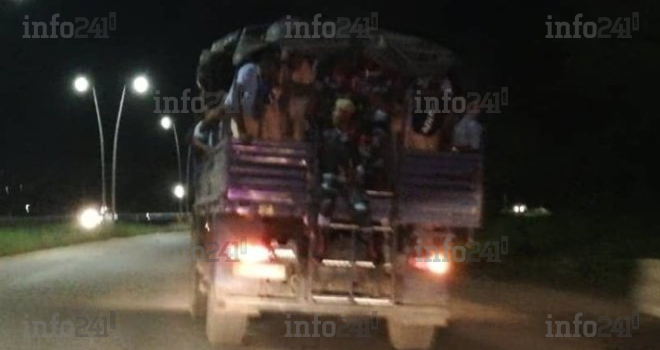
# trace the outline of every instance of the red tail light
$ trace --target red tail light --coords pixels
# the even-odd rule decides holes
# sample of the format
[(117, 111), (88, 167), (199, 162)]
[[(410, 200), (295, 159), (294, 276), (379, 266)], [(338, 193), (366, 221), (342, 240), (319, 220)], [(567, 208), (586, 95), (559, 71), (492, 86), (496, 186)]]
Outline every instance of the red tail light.
[(232, 266), (233, 275), (253, 279), (262, 279), (280, 281), (285, 281), (287, 277), (286, 269), (285, 265), (272, 262), (274, 255), (272, 251), (267, 247), (263, 245), (247, 243), (243, 251), (241, 251), (237, 254), (238, 262)]
[[(437, 275), (441, 275), (445, 274), (449, 271), (450, 267), (450, 261), (442, 261), (444, 259), (440, 259), (441, 261), (424, 261), (424, 259), (413, 257), (409, 261), (412, 266), (418, 269), (430, 272)], [(422, 261), (416, 261), (420, 259)]]
[(247, 263), (264, 263), (269, 261), (273, 256), (272, 252), (266, 247), (262, 245), (252, 244), (246, 244), (244, 251), (240, 251), (237, 255), (240, 262)]

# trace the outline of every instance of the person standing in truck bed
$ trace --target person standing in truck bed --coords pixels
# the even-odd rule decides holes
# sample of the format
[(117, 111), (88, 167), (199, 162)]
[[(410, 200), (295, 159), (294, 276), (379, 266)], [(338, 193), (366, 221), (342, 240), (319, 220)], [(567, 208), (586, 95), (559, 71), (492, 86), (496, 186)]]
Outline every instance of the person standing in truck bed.
[(477, 119), (480, 113), (478, 102), (474, 100), (468, 104), (468, 109), (456, 125), (453, 132), (453, 149), (457, 151), (468, 152), (473, 152), (478, 151), (481, 147), (482, 126)]
[(303, 55), (299, 53), (293, 52), (287, 55), (283, 65), (283, 81), (284, 103), (292, 139), (299, 141), (304, 141), (311, 126), (310, 116), (316, 102), (316, 92), (315, 88), (316, 72), (316, 62), (311, 56)]
[(357, 171), (361, 159), (358, 147), (360, 136), (357, 123), (354, 118), (355, 107), (350, 99), (337, 99), (333, 115), (334, 128), (324, 131), (324, 137), (320, 152), (323, 198), (318, 222), (322, 225), (330, 222), (335, 208), (335, 202), (338, 196), (348, 201), (354, 214), (361, 218), (365, 216), (368, 208), (365, 196), (359, 182)]
[(232, 118), (236, 121), (240, 138), (251, 138), (255, 139), (260, 137), (261, 118), (263, 117), (264, 107), (269, 101), (269, 96), (276, 85), (276, 73), (279, 61), (279, 54), (273, 49), (265, 48), (253, 53), (242, 64), (236, 73), (234, 80), (224, 102), (226, 110), (231, 113)]

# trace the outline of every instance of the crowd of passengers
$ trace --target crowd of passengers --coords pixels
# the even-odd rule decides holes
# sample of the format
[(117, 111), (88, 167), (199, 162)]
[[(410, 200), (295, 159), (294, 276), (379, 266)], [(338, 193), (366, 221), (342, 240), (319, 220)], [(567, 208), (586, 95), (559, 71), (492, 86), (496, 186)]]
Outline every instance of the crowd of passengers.
[[(235, 74), (231, 86), (219, 88), (228, 92), (220, 103), (207, 105), (202, 120), (196, 125), (192, 143), (202, 154), (210, 152), (222, 137), (233, 137), (245, 140), (290, 141), (321, 140), (319, 157), (321, 165), (323, 198), (318, 222), (322, 225), (331, 219), (337, 197), (345, 197), (361, 220), (367, 220), (368, 205), (364, 189), (388, 188), (387, 180), (383, 175), (387, 173), (390, 146), (398, 144), (407, 149), (427, 151), (477, 152), (481, 145), (481, 127), (478, 121), (479, 109), (476, 105), (462, 113), (442, 113), (443, 105), (433, 111), (425, 111), (425, 104), (420, 112), (417, 100), (429, 95), (441, 99), (443, 95), (460, 96), (449, 76), (420, 77), (411, 81), (357, 52), (340, 54), (320, 62), (317, 58), (303, 53), (274, 50), (262, 50), (245, 59)], [(200, 86), (203, 97), (207, 92)]]
[[(325, 66), (311, 55), (270, 49), (259, 51), (244, 59), (230, 85), (219, 89), (228, 92), (222, 101), (207, 104), (202, 120), (196, 125), (192, 143), (201, 152), (210, 151), (223, 135), (245, 139), (254, 139), (272, 141), (289, 140), (304, 141), (323, 135), (346, 138), (354, 154), (354, 164), (380, 166), (383, 160), (376, 159), (385, 139), (389, 138), (400, 142), (404, 148), (429, 151), (475, 151), (480, 148), (481, 127), (477, 119), (480, 110), (476, 105), (461, 114), (420, 111), (420, 99), (423, 110), (430, 106), (424, 102), (424, 96), (434, 96), (440, 99), (446, 94), (452, 97), (460, 93), (448, 77), (420, 77), (411, 81), (400, 76), (393, 69), (386, 69), (358, 52), (341, 54), (323, 60), (332, 66)], [(200, 86), (202, 96), (209, 96), (204, 86)]]

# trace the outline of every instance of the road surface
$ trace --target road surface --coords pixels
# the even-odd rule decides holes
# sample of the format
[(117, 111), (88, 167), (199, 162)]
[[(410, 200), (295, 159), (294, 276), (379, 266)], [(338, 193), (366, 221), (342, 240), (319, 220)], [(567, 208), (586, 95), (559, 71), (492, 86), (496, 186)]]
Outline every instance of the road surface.
[[(190, 319), (188, 311), (192, 288), (188, 269), (190, 265), (179, 259), (171, 252), (188, 248), (188, 235), (184, 233), (165, 233), (70, 246), (0, 259), (0, 350), (69, 350), (88, 349), (111, 350), (121, 349), (200, 350), (213, 349), (205, 339), (203, 322)], [(598, 315), (615, 317), (630, 315), (634, 310), (623, 303), (595, 300), (590, 297), (526, 286), (516, 286), (486, 281), (462, 281), (454, 288), (452, 306), (454, 319), (448, 328), (439, 333), (437, 349), (520, 350), (620, 349), (625, 350), (660, 349), (660, 329), (656, 320), (642, 315), (639, 330), (632, 330), (632, 338), (586, 338), (546, 338), (547, 313), (551, 313), (554, 320), (572, 321), (576, 312), (584, 312), (583, 320), (597, 320)], [(244, 349), (390, 350), (383, 320), (369, 338), (348, 337), (286, 338), (285, 316), (281, 315), (266, 315), (251, 323)], [(34, 337), (32, 321), (46, 321), (49, 334), (52, 330), (50, 323), (56, 312), (58, 322), (71, 321), (83, 337)], [(112, 312), (116, 313), (114, 329), (100, 322)], [(90, 323), (98, 316), (96, 326)], [(106, 333), (107, 337), (94, 336)], [(224, 347), (231, 350), (241, 347)]]

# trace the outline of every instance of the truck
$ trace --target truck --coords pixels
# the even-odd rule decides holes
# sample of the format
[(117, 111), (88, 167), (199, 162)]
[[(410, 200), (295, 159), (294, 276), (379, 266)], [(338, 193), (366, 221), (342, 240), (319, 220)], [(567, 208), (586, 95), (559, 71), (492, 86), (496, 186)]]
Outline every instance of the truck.
[[(479, 229), (481, 222), (482, 190), (482, 157), (480, 153), (414, 151), (405, 149), (394, 141), (388, 151), (388, 186), (366, 190), (371, 216), (368, 224), (354, 222), (349, 204), (339, 204), (330, 222), (320, 224), (317, 219), (319, 203), (318, 190), (321, 185), (319, 140), (291, 141), (249, 141), (225, 136), (199, 166), (192, 209), (191, 246), (203, 248), (209, 258), (193, 263), (193, 298), (191, 310), (193, 317), (205, 318), (207, 339), (213, 344), (241, 344), (250, 320), (267, 312), (336, 316), (359, 316), (385, 319), (391, 344), (397, 349), (427, 349), (436, 342), (437, 329), (448, 326), (450, 297), (448, 288), (454, 270), (451, 262), (420, 257), (428, 251), (441, 251), (445, 237), (459, 231)], [(402, 67), (417, 75), (432, 69), (446, 70), (449, 51), (423, 39), (387, 32), (381, 32), (362, 42), (348, 41), (343, 45), (372, 49), (372, 57), (392, 60), (392, 52), (407, 56), (408, 66)], [(365, 249), (376, 236), (383, 261), (365, 258)], [(332, 40), (330, 50), (316, 40), (309, 51), (319, 55), (336, 50), (337, 40)], [(317, 254), (320, 241), (329, 246), (322, 255)], [(421, 231), (414, 228), (429, 225), (436, 229)], [(304, 49), (308, 45), (295, 42), (295, 50)], [(244, 30), (242, 35), (231, 34), (238, 40), (249, 32)]]

